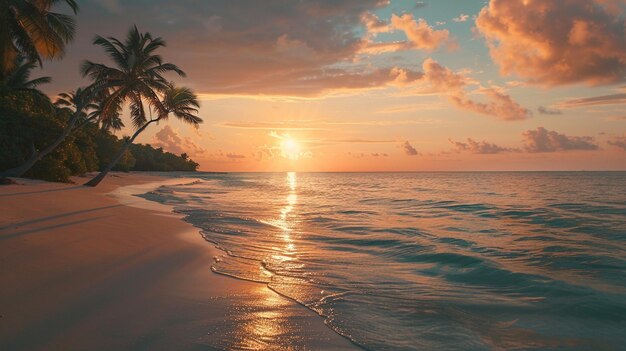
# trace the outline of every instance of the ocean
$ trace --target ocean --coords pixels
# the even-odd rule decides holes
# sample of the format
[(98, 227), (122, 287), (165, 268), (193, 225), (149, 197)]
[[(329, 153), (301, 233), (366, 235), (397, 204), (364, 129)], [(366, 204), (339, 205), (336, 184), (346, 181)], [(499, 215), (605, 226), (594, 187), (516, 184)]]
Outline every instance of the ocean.
[(367, 350), (456, 350), (533, 349), (626, 350), (626, 172), (480, 172), (452, 173), (289, 173), (184, 174), (199, 179), (194, 182), (159, 188), (141, 197), (171, 205), (189, 222), (201, 229), (204, 239), (221, 250), (211, 269), (217, 273), (267, 284), (273, 291), (296, 301), (319, 314), (330, 328)]

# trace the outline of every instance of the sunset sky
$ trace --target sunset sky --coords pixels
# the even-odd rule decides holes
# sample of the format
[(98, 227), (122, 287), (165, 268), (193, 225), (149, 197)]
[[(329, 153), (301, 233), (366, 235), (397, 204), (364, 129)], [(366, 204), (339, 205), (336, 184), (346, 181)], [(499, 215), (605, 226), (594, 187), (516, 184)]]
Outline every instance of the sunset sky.
[(79, 64), (86, 59), (109, 64), (101, 48), (90, 44), (96, 34), (124, 38), (130, 25), (164, 38), (168, 45), (160, 54), (186, 71), (188, 77), (175, 80), (191, 88), (202, 97), (200, 115), (205, 121), (198, 130), (173, 120), (148, 129), (137, 141), (160, 146), (176, 154), (186, 152), (206, 171), (358, 171), (501, 170), (626, 170), (626, 0), (437, 0), (423, 1), (337, 0), (313, 1), (90, 0), (80, 2), (77, 36), (62, 60), (45, 63), (44, 73), (54, 79), (44, 90), (51, 96), (88, 84), (79, 74)]

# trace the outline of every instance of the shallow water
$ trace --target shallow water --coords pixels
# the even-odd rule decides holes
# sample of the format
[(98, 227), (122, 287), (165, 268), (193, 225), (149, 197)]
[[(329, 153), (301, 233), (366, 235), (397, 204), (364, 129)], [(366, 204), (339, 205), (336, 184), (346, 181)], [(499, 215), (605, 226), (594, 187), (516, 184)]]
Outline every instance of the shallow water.
[(266, 283), (273, 290), (294, 299), (325, 317), (328, 326), (368, 350), (456, 349), (624, 349), (626, 342), (626, 172), (585, 172), (551, 173), (334, 173), (192, 174), (202, 179), (191, 184), (162, 187), (142, 197), (172, 205), (203, 232), (204, 237), (224, 250), (212, 267), (215, 272)]

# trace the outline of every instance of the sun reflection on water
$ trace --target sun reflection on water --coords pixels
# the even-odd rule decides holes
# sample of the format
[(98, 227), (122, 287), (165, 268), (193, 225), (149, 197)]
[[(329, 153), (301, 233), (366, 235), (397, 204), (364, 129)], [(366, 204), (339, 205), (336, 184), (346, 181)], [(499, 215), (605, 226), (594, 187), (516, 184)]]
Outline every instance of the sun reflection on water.
[[(299, 342), (292, 338), (300, 333), (295, 331), (296, 326), (289, 323), (293, 316), (288, 312), (292, 306), (290, 302), (264, 286), (257, 291), (258, 298), (254, 301), (255, 311), (242, 321), (238, 333), (239, 339), (236, 344), (244, 349), (257, 350), (266, 349), (271, 346), (281, 349), (291, 349), (290, 343)], [(298, 221), (294, 219), (294, 209), (297, 203), (297, 180), (295, 172), (287, 172), (286, 183), (288, 190), (284, 205), (280, 209), (276, 220), (267, 222), (280, 229), (277, 235), (284, 242), (284, 246), (275, 248), (275, 252), (266, 263), (270, 265), (287, 265), (296, 260), (296, 245), (293, 239), (293, 233)]]
[(275, 223), (277, 227), (281, 228), (280, 237), (285, 244), (281, 250), (281, 252), (273, 255), (273, 259), (281, 262), (290, 261), (295, 258), (291, 257), (295, 254), (296, 246), (292, 237), (294, 229), (297, 223), (297, 221), (293, 219), (293, 212), (294, 208), (297, 203), (297, 194), (296, 190), (297, 180), (295, 172), (288, 172), (286, 178), (287, 182), (288, 192), (286, 199), (286, 203), (280, 210), (279, 218)]

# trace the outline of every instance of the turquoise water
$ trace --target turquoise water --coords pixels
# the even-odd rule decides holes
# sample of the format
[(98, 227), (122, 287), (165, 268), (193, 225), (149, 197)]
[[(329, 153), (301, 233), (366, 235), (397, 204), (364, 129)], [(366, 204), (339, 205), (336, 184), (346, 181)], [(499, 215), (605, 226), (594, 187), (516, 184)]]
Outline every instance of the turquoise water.
[(303, 304), (325, 318), (328, 326), (368, 350), (444, 349), (449, 350), (535, 349), (626, 350), (626, 172), (566, 173), (336, 173), (192, 174), (201, 179), (191, 184), (163, 187), (142, 196), (172, 205), (203, 232), (203, 236), (223, 250), (212, 267), (215, 272), (266, 283), (272, 289)]

